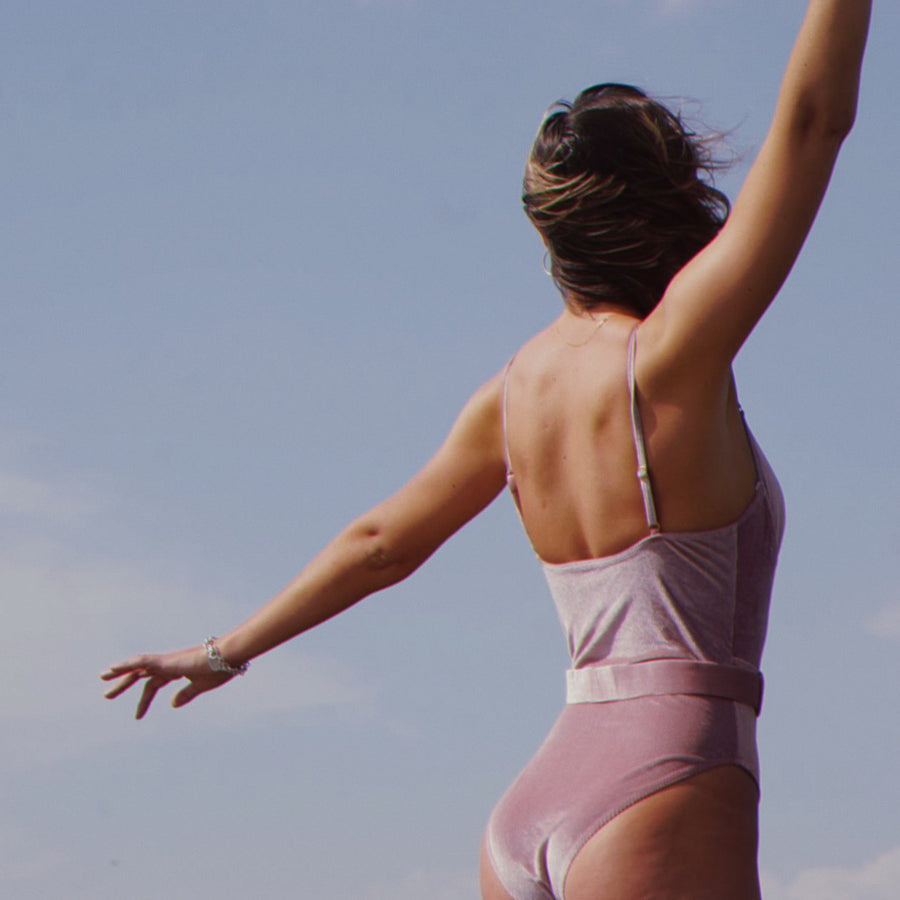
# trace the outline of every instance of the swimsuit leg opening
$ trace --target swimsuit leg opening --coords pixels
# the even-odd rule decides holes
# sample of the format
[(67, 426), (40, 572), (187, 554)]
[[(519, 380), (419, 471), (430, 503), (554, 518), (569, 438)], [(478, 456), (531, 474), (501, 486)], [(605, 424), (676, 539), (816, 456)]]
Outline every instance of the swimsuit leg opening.
[(641, 802), (670, 788), (717, 769), (733, 768), (743, 773), (752, 783), (756, 793), (757, 803), (760, 797), (760, 786), (757, 776), (750, 768), (733, 760), (724, 760), (711, 762), (674, 779), (668, 779), (638, 794), (619, 806), (614, 812), (599, 819), (577, 844), (565, 863), (561, 883), (559, 900), (569, 900), (567, 893), (568, 878), (574, 863), (584, 849), (604, 828), (620, 815)]

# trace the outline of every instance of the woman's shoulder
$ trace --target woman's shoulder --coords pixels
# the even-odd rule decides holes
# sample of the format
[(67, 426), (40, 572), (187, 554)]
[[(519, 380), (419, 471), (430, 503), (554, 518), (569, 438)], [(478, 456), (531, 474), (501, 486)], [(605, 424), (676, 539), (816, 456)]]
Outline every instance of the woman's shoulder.
[(714, 361), (708, 358), (708, 352), (701, 339), (694, 343), (683, 337), (667, 318), (664, 310), (658, 308), (639, 324), (635, 331), (634, 362), (634, 378), (637, 391), (645, 402), (675, 404), (686, 412), (689, 408), (722, 410), (733, 388), (733, 373), (730, 360), (724, 358)]

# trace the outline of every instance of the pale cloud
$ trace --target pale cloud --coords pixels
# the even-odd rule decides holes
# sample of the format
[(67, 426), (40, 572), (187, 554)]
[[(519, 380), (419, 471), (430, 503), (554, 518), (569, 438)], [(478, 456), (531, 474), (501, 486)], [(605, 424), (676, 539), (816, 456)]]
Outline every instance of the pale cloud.
[(690, 14), (713, 5), (712, 0), (659, 0), (658, 9), (661, 14), (666, 16), (683, 15)]
[[(134, 649), (164, 649), (162, 632), (172, 630), (172, 624), (196, 616), (198, 609), (213, 611), (215, 599), (200, 597), (181, 586), (153, 578), (111, 560), (75, 558), (58, 544), (18, 546), (13, 553), (0, 555), (0, 595), (6, 599), (4, 627), (0, 632), (0, 680), (6, 687), (0, 714), (0, 729), (14, 738), (0, 745), (0, 764), (29, 767), (75, 755), (104, 744), (135, 740), (178, 730), (186, 726), (221, 732), (239, 729), (250, 723), (302, 709), (328, 707), (344, 709), (348, 715), (368, 716), (376, 689), (370, 681), (343, 663), (305, 655), (290, 648), (255, 662), (251, 674), (199, 699), (180, 711), (166, 708), (174, 689), (161, 692), (148, 718), (139, 724), (131, 721), (139, 687), (113, 702), (103, 700), (99, 670)], [(136, 633), (147, 646), (135, 647)]]
[(102, 660), (124, 642), (128, 616), (123, 607), (132, 604), (141, 611), (155, 606), (166, 614), (173, 603), (186, 602), (186, 591), (148, 578), (112, 560), (83, 558), (56, 541), (32, 539), (7, 548), (0, 555), (0, 594), (5, 600), (4, 627), (0, 632), (0, 681), (15, 688), (5, 699), (0, 716), (40, 717), (62, 709), (84, 711), (91, 701), (84, 696), (82, 678), (99, 671)]
[(801, 871), (787, 884), (763, 872), (762, 878), (763, 896), (768, 900), (896, 900), (900, 883), (900, 846), (856, 868), (833, 867), (813, 868)]
[(30, 478), (0, 472), (0, 513), (7, 514), (21, 514), (30, 515), (43, 513), (52, 507), (53, 493), (49, 486)]
[(5, 687), (0, 709), (0, 730), (10, 738), (0, 744), (0, 768), (29, 768), (78, 755), (105, 744), (136, 740), (189, 727), (222, 732), (297, 710), (326, 707), (337, 709), (350, 716), (370, 716), (376, 685), (345, 662), (314, 657), (290, 647), (254, 663), (252, 675), (198, 698), (183, 711), (166, 709), (173, 690), (159, 696), (148, 719), (136, 725), (131, 719), (139, 688), (112, 703), (103, 699), (99, 673), (103, 667), (136, 651), (171, 649), (172, 633), (188, 633), (197, 641), (206, 635), (204, 623), (222, 618), (221, 600), (156, 573), (170, 571), (163, 561), (147, 561), (147, 567), (77, 551), (66, 539), (67, 528), (58, 528), (61, 516), (81, 514), (92, 506), (89, 492), (0, 470), (0, 517), (13, 524), (17, 537), (0, 548), (0, 592), (4, 609), (4, 626), (0, 631), (0, 681)]
[(96, 510), (99, 503), (99, 491), (96, 485), (92, 485), (86, 480), (79, 483), (56, 484), (21, 474), (0, 470), (0, 517), (14, 517), (27, 520), (39, 520), (49, 525), (70, 525), (81, 520)]
[(0, 517), (11, 516), (41, 517), (56, 520), (72, 512), (82, 512), (87, 495), (87, 487), (81, 483), (86, 479), (71, 478), (54, 480), (45, 478), (41, 479), (28, 474), (24, 470), (34, 467), (27, 465), (31, 460), (52, 454), (51, 446), (36, 433), (22, 430), (11, 430), (5, 427), (0, 430)]
[(68, 861), (67, 855), (58, 850), (46, 845), (35, 832), (20, 824), (0, 819), (0, 888), (15, 889), (21, 885), (46, 876), (56, 871)]
[(863, 625), (866, 632), (876, 636), (888, 638), (900, 639), (900, 600), (886, 605), (880, 610), (864, 620)]
[(418, 6), (418, 0), (356, 0), (356, 5), (361, 8), (372, 8), (401, 9), (410, 10)]
[(470, 900), (478, 894), (477, 871), (474, 862), (472, 867), (464, 871), (458, 871), (415, 869), (390, 882), (371, 884), (358, 896), (358, 900), (420, 900), (426, 896), (430, 900)]

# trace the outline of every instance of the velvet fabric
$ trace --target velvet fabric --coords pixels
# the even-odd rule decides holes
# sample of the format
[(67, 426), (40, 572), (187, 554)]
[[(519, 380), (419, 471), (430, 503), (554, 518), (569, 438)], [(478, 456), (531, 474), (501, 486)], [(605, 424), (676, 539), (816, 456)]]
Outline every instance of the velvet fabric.
[[(755, 723), (761, 700), (761, 662), (774, 572), (784, 526), (783, 496), (768, 462), (748, 431), (757, 469), (757, 483), (753, 499), (737, 521), (718, 529), (687, 533), (653, 532), (628, 549), (609, 557), (543, 566), (573, 660), (567, 676), (569, 700), (541, 747), (500, 800), (489, 821), (486, 847), (497, 876), (513, 900), (565, 900), (565, 877), (574, 858), (587, 841), (621, 811), (662, 788), (720, 765), (738, 765), (759, 781)], [(635, 442), (639, 458), (643, 443), (639, 417), (635, 416)], [(629, 348), (629, 382), (633, 392), (633, 339)]]

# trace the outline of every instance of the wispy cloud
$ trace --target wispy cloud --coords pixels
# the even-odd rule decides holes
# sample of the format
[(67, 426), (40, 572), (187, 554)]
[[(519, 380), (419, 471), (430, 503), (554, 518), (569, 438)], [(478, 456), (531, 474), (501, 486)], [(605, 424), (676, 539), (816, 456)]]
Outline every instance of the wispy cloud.
[(62, 852), (45, 845), (36, 833), (22, 825), (11, 821), (0, 820), (0, 886), (11, 888), (44, 876), (48, 873), (58, 869), (68, 859)]
[(105, 743), (133, 740), (178, 726), (167, 719), (189, 716), (195, 726), (220, 732), (297, 709), (331, 707), (368, 716), (376, 690), (370, 679), (339, 662), (303, 654), (292, 648), (265, 658), (254, 666), (252, 678), (240, 679), (227, 688), (196, 699), (187, 712), (164, 709), (172, 692), (158, 698), (151, 717), (136, 728), (129, 720), (136, 701), (138, 688), (111, 704), (103, 700), (98, 673), (106, 665), (134, 651), (163, 649), (176, 629), (196, 630), (219, 612), (217, 600), (160, 573), (169, 570), (164, 561), (148, 560), (145, 566), (79, 551), (66, 539), (71, 529), (58, 527), (61, 518), (82, 513), (92, 505), (89, 493), (71, 485), (51, 484), (15, 472), (0, 470), (0, 517), (13, 524), (14, 538), (0, 547), (0, 595), (4, 602), (4, 627), (0, 631), (0, 681), (5, 687), (0, 713), (0, 729), (12, 738), (0, 743), (0, 766), (8, 770), (71, 757)]
[(900, 846), (856, 868), (830, 867), (813, 868), (802, 871), (787, 884), (763, 873), (763, 896), (768, 900), (896, 900), (900, 876)]
[(356, 0), (356, 5), (361, 8), (373, 8), (402, 9), (409, 10), (418, 6), (419, 0)]
[(863, 625), (866, 632), (873, 635), (886, 638), (900, 639), (900, 601), (895, 601), (886, 605), (880, 610), (864, 620)]
[(172, 711), (166, 708), (173, 690), (161, 692), (151, 716), (135, 728), (129, 720), (137, 698), (138, 687), (111, 704), (103, 700), (98, 673), (116, 655), (126, 655), (139, 632), (149, 649), (164, 649), (157, 626), (148, 626), (148, 620), (173, 623), (184, 618), (183, 611), (192, 607), (214, 608), (213, 598), (199, 598), (184, 587), (158, 580), (110, 560), (74, 558), (63, 546), (50, 544), (18, 548), (12, 556), (0, 555), (0, 596), (6, 598), (3, 628), (0, 632), (0, 678), (7, 687), (0, 713), (0, 729), (15, 737), (0, 748), (0, 764), (27, 765), (68, 757), (104, 743), (142, 738), (175, 727), (166, 717), (189, 716), (194, 727), (217, 731), (240, 729), (251, 722), (304, 708), (338, 707), (366, 716), (377, 690), (370, 680), (341, 663), (285, 650), (257, 662), (250, 676), (195, 700), (187, 710)]
[(0, 469), (0, 518), (40, 521), (46, 525), (73, 524), (87, 516), (97, 509), (99, 502), (99, 487), (86, 479), (64, 483), (54, 482), (7, 470)]
[(685, 15), (693, 13), (712, 5), (712, 0), (659, 0), (658, 9), (661, 14), (666, 16)]
[(422, 869), (413, 870), (390, 882), (372, 884), (358, 896), (358, 900), (420, 900), (424, 897), (434, 900), (468, 900), (478, 894), (476, 869), (474, 865), (462, 872), (441, 870), (433, 871)]
[(43, 512), (52, 507), (53, 494), (48, 485), (26, 477), (4, 473), (0, 473), (0, 513), (7, 514), (19, 514), (30, 515)]

